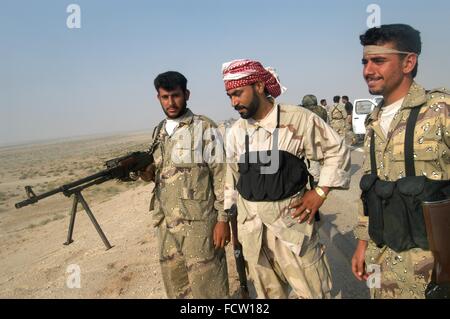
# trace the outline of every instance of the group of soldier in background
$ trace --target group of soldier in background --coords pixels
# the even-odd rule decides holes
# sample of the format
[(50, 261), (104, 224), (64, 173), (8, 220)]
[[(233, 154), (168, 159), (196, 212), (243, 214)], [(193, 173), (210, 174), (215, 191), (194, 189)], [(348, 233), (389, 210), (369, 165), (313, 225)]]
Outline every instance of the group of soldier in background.
[(316, 95), (309, 94), (304, 96), (300, 105), (315, 113), (333, 128), (345, 141), (348, 145), (355, 145), (357, 142), (357, 138), (353, 131), (352, 121), (353, 104), (349, 101), (349, 97), (345, 95), (341, 97), (337, 95), (333, 97), (333, 105), (328, 107), (326, 99), (322, 99), (319, 104)]

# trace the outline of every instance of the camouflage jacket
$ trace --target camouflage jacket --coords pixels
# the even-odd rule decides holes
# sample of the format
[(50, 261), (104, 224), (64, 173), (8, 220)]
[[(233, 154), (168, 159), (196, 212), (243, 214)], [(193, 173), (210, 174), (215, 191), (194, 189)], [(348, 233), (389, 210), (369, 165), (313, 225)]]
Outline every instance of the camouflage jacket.
[(331, 122), (338, 121), (342, 121), (346, 119), (347, 117), (347, 113), (343, 104), (339, 103), (338, 104), (334, 104), (330, 109), (330, 120)]
[[(364, 145), (365, 157), (363, 168), (365, 175), (371, 172), (370, 157), (370, 137), (372, 129), (375, 134), (375, 151), (378, 176), (383, 180), (392, 181), (405, 177), (405, 166), (404, 153), (405, 131), (407, 120), (412, 108), (421, 107), (415, 128), (414, 137), (414, 152), (416, 176), (423, 175), (435, 180), (449, 180), (450, 166), (450, 123), (449, 119), (450, 109), (450, 91), (443, 88), (433, 90), (428, 92), (418, 84), (413, 83), (400, 109), (393, 119), (386, 138), (383, 133), (378, 120), (383, 109), (379, 106), (366, 118), (366, 126), (367, 132)], [(360, 239), (369, 240), (368, 229), (368, 217), (364, 216), (361, 204), (359, 211), (359, 219), (355, 231), (355, 236)]]
[[(218, 133), (216, 123), (204, 116), (195, 115), (188, 109), (185, 115), (180, 118), (180, 122), (172, 135), (168, 136), (163, 124), (158, 133), (156, 128), (154, 133), (160, 142), (154, 153), (156, 169), (155, 178), (155, 184), (149, 209), (153, 212), (154, 225), (158, 226), (164, 219), (169, 230), (175, 232), (204, 233), (205, 229), (211, 229), (217, 221), (229, 221), (223, 207), (223, 196), (225, 165), (223, 160), (211, 157), (216, 149), (216, 141), (222, 139), (215, 139)], [(224, 146), (220, 143), (217, 148), (219, 152)], [(198, 232), (194, 227), (199, 227)]]

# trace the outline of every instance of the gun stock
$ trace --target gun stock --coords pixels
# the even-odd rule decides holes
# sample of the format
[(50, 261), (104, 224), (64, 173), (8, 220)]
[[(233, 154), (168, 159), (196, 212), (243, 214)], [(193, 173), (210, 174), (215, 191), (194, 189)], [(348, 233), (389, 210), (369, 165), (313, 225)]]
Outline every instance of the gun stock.
[(450, 299), (450, 199), (437, 202), (429, 202), (423, 203), (423, 211), (429, 246), (434, 258), (434, 262), (431, 281), (427, 287), (425, 294), (427, 299)]

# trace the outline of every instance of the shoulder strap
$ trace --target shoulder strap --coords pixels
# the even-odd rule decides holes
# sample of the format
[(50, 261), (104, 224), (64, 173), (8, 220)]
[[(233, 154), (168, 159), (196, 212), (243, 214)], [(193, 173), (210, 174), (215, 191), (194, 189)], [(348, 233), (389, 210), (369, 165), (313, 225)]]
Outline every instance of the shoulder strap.
[(249, 157), (250, 157), (249, 150), (249, 137), (248, 133), (246, 133), (245, 138), (245, 154), (244, 152), (245, 160), (244, 164), (245, 166), (245, 171), (248, 171), (249, 167), (250, 160)]
[(159, 135), (160, 132), (164, 124), (165, 120), (162, 120), (155, 128), (153, 131), (152, 136), (153, 140), (155, 137), (155, 136)]
[(343, 118), (343, 114), (342, 112), (339, 108), (338, 109), (339, 105), (336, 105), (331, 112), (332, 117), (333, 116), (335, 111), (337, 110), (341, 115)]
[[(280, 109), (281, 107), (279, 103), (277, 106), (277, 124), (276, 128), (274, 132), (273, 139), (272, 152), (276, 152), (278, 151), (279, 130), (280, 126)], [(274, 153), (270, 153), (272, 154)]]
[(149, 152), (152, 153), (154, 152), (156, 148), (159, 143), (159, 136), (162, 128), (163, 128), (165, 121), (166, 120), (162, 120), (154, 130), (152, 134), (152, 138), (153, 140), (149, 148)]
[(414, 133), (415, 127), (420, 110), (420, 107), (416, 107), (411, 110), (407, 123), (405, 135), (405, 143), (404, 147), (405, 159), (405, 164), (406, 176), (415, 176), (414, 153)]
[(370, 138), (370, 155), (371, 169), (371, 173), (375, 175), (377, 175), (376, 159), (375, 154), (375, 134), (373, 129), (372, 127)]
[(279, 128), (280, 126), (280, 108), (281, 108), (279, 104), (277, 106), (277, 124), (276, 128)]

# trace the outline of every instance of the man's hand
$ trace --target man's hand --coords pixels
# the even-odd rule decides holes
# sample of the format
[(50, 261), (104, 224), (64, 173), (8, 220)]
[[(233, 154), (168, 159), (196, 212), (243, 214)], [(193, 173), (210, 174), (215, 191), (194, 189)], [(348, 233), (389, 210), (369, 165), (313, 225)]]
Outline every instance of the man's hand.
[(229, 243), (230, 239), (230, 232), (229, 223), (227, 222), (217, 222), (214, 229), (213, 236), (214, 245), (216, 249), (221, 248), (223, 248)]
[(368, 242), (364, 240), (359, 240), (353, 256), (352, 259), (352, 271), (355, 277), (360, 281), (365, 281), (368, 279), (369, 275), (366, 271), (365, 259), (365, 255), (367, 248)]
[[(292, 214), (292, 218), (298, 218), (299, 223), (304, 223), (306, 220), (310, 225), (314, 221), (314, 217), (317, 212), (324, 202), (324, 199), (320, 196), (318, 194), (315, 190), (310, 190), (304, 194), (304, 195), (297, 203), (293, 204), (288, 208), (296, 208), (295, 212)], [(322, 188), (327, 195), (329, 189), (323, 186)]]
[(149, 165), (143, 170), (138, 172), (138, 176), (143, 180), (147, 182), (151, 182), (154, 181), (155, 177), (155, 173), (156, 167), (154, 163), (153, 163)]

